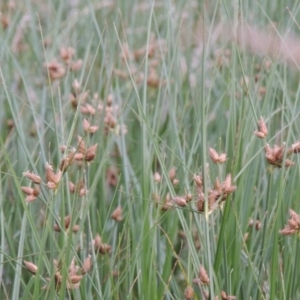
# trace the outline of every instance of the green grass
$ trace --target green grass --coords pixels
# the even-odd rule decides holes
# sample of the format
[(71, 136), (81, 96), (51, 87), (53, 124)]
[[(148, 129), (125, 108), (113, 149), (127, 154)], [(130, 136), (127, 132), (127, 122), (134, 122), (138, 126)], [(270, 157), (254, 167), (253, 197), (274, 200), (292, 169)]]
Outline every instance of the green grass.
[[(298, 43), (300, 5), (293, 1), (180, 1), (37, 1), (28, 0), (11, 8), (7, 3), (1, 4), (2, 24), (8, 18), (8, 27), (0, 27), (0, 183), (0, 299), (184, 299), (185, 289), (190, 286), (194, 289), (194, 299), (221, 298), (222, 291), (239, 299), (296, 299), (300, 298), (299, 279), (299, 235), (283, 236), (279, 232), (289, 221), (289, 208), (300, 214), (299, 157), (296, 153), (290, 157), (295, 163), (291, 168), (273, 168), (265, 158), (265, 145), (291, 145), (299, 140), (299, 81), (297, 56), (291, 60), (287, 49), (277, 55), (276, 49), (263, 53), (243, 48), (240, 41), (231, 37), (243, 27), (258, 28), (258, 32), (271, 32), (283, 43), (290, 33), (295, 33), (294, 43)], [(72, 163), (63, 175), (55, 191), (48, 189), (44, 165), (49, 161), (56, 173), (65, 154), (59, 148), (64, 145), (79, 152), (77, 135), (82, 136), (87, 148), (98, 143), (95, 158), (90, 162)], [(217, 176), (222, 183), (230, 173), (236, 190), (228, 196), (223, 206), (210, 213), (206, 203)], [(21, 187), (35, 185), (22, 174), (29, 170), (41, 177), (40, 192), (36, 200), (28, 203)], [(80, 269), (90, 254), (93, 267), (81, 277), (78, 289), (70, 286), (70, 265), (74, 258), (80, 275)], [(62, 62), (60, 54), (61, 47), (72, 47), (76, 52), (72, 61), (82, 59), (82, 67), (75, 71)], [(195, 174), (202, 175), (205, 201), (204, 213), (199, 212), (197, 206), (197, 190), (193, 178)], [(165, 200), (191, 193), (193, 199), (184, 207), (175, 206), (168, 210), (162, 210)], [(63, 64), (66, 74), (54, 81), (44, 65), (54, 59)], [(264, 117), (269, 131), (264, 141), (254, 135), (260, 115)], [(224, 164), (214, 164), (208, 154), (209, 146), (228, 156)], [(69, 181), (75, 183), (81, 180), (87, 193), (81, 197), (69, 191)], [(201, 265), (206, 269), (210, 285), (198, 285), (196, 281)], [(94, 239), (98, 233), (110, 253), (99, 254)], [(84, 132), (82, 124), (84, 118), (99, 129), (93, 134)], [(118, 206), (122, 206), (122, 221), (115, 221), (110, 216)], [(80, 110), (88, 103), (97, 110), (94, 115), (85, 114)], [(24, 261), (35, 263), (38, 270), (34, 275), (29, 272)], [(108, 122), (108, 110), (115, 107), (113, 124)], [(176, 168), (177, 185), (169, 176), (169, 170)], [(80, 92), (74, 93), (73, 83), (76, 78), (80, 84)], [(64, 217), (72, 215), (70, 226), (65, 228)], [(70, 93), (76, 96), (77, 108), (71, 105)], [(153, 174), (160, 173), (161, 181), (156, 183)], [(249, 39), (252, 45), (263, 42)], [(78, 224), (76, 233), (70, 230)], [(82, 93), (89, 91), (87, 100)], [(60, 228), (60, 232), (54, 231), (54, 226)]]

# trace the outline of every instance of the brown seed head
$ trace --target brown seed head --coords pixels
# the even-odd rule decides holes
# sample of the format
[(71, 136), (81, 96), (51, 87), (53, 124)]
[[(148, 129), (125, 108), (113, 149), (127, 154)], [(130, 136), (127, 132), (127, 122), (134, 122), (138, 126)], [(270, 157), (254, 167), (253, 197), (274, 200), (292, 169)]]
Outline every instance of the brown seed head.
[(81, 274), (84, 275), (90, 271), (92, 266), (92, 259), (91, 255), (88, 255), (88, 256), (84, 261), (83, 265), (81, 269)]
[(33, 274), (35, 275), (37, 273), (38, 269), (36, 265), (31, 262), (27, 261), (24, 260), (25, 267)]
[(296, 153), (296, 154), (300, 152), (300, 141), (299, 141), (295, 143), (289, 148), (291, 149), (287, 151), (289, 152), (290, 151), (294, 153)]
[(183, 197), (177, 196), (172, 199), (173, 203), (181, 207), (185, 207), (187, 204), (186, 199)]
[(223, 153), (219, 155), (215, 149), (211, 148), (209, 148), (209, 155), (212, 161), (215, 163), (221, 164), (225, 162), (226, 160), (226, 153)]
[(74, 257), (71, 262), (70, 267), (69, 265), (68, 275), (71, 276), (76, 275), (78, 271), (78, 269), (75, 263), (76, 262), (75, 257)]
[(111, 250), (111, 246), (108, 244), (101, 244), (99, 249), (99, 253), (104, 254), (109, 254)]
[(159, 182), (161, 182), (161, 175), (157, 172), (155, 172), (153, 176), (154, 181), (158, 183)]
[(189, 193), (187, 193), (186, 195), (185, 193), (185, 197), (184, 195), (186, 202), (188, 202), (192, 201), (193, 197), (193, 195)]
[(97, 233), (93, 241), (93, 244), (96, 251), (99, 249), (102, 242), (101, 236), (98, 234)]
[(174, 186), (178, 186), (180, 182), (179, 179), (175, 178), (172, 180), (173, 187)]
[(202, 177), (199, 175), (194, 175), (193, 178), (195, 183), (198, 187), (202, 188), (203, 184), (202, 181)]
[(34, 189), (30, 187), (24, 186), (22, 186), (21, 189), (26, 195), (33, 195), (34, 191)]
[(118, 222), (123, 220), (122, 213), (123, 211), (121, 206), (118, 206), (113, 212), (111, 215), (111, 218)]
[(51, 80), (54, 80), (62, 78), (65, 74), (65, 67), (60, 63), (54, 60), (50, 62), (45, 64), (45, 66), (48, 70), (49, 74)]
[(24, 171), (23, 176), (25, 176), (29, 179), (34, 183), (36, 184), (40, 184), (42, 180), (41, 181), (41, 177), (29, 171), (26, 172), (25, 173)]
[(94, 159), (96, 155), (96, 149), (97, 151), (98, 144), (96, 144), (92, 146), (87, 149), (85, 156), (85, 161), (89, 162), (93, 160), (94, 160)]
[(86, 133), (94, 133), (100, 128), (97, 126), (91, 126), (90, 122), (86, 119), (84, 119), (82, 123), (83, 128)]
[(53, 168), (49, 163), (46, 163), (45, 168), (47, 183), (47, 187), (50, 189), (56, 189), (61, 179), (62, 175), (62, 171), (60, 170), (56, 173), (54, 173)]
[(169, 172), (169, 178), (172, 182), (175, 178), (176, 176), (176, 168), (174, 167), (172, 167)]
[(82, 104), (80, 107), (80, 111), (84, 114), (93, 115), (95, 115), (96, 111), (96, 109), (91, 105), (87, 103), (84, 103), (86, 104)]
[(264, 120), (262, 116), (258, 122), (258, 126), (259, 130), (254, 132), (257, 136), (261, 138), (265, 138), (266, 137), (268, 133), (268, 129), (267, 128)]
[(79, 282), (83, 277), (82, 275), (73, 275), (69, 277), (69, 281), (73, 284), (75, 284)]
[(236, 297), (231, 295), (227, 295), (223, 290), (221, 293), (221, 296), (222, 300), (235, 300), (236, 298)]
[(187, 286), (187, 288), (185, 290), (184, 295), (186, 300), (190, 300), (193, 299), (194, 295), (194, 291), (192, 287), (191, 286)]
[(198, 276), (199, 280), (200, 278), (201, 283), (205, 285), (209, 285), (210, 283), (210, 281), (207, 273), (203, 266), (201, 264)]

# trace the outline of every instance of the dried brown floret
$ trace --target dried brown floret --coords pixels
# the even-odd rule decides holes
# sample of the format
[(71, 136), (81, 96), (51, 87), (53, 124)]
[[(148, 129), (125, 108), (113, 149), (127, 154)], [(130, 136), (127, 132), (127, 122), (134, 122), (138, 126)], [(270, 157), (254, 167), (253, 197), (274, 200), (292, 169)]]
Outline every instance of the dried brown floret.
[(26, 195), (25, 201), (28, 202), (32, 202), (36, 199), (39, 194), (39, 190), (38, 188), (34, 188), (23, 186), (22, 185), (21, 189), (27, 196)]
[(264, 138), (267, 136), (268, 132), (268, 130), (264, 120), (262, 116), (258, 122), (258, 126), (259, 130), (254, 132), (254, 134), (258, 136), (258, 137), (263, 139)]
[(172, 167), (169, 172), (169, 178), (172, 182), (176, 177), (176, 168), (174, 167)]
[(236, 298), (236, 297), (231, 295), (227, 295), (223, 290), (221, 293), (221, 296), (222, 300), (235, 300)]
[(184, 295), (186, 300), (190, 300), (193, 299), (194, 295), (194, 291), (192, 287), (191, 286), (187, 286), (187, 288), (185, 290)]
[(45, 63), (45, 66), (48, 70), (49, 74), (51, 80), (54, 80), (62, 78), (65, 74), (65, 67), (60, 63), (55, 60), (52, 61), (48, 63)]
[[(284, 145), (280, 147), (277, 145), (276, 145), (272, 148), (267, 144), (265, 147), (265, 156), (269, 164), (273, 165), (280, 168), (282, 167), (285, 149), (286, 146)], [(286, 159), (285, 162), (284, 166), (287, 167), (294, 165), (294, 162), (289, 159)], [(287, 155), (291, 154), (289, 153), (289, 148), (287, 151)]]
[(200, 269), (198, 275), (198, 277), (192, 281), (195, 283), (197, 283), (203, 285), (209, 285), (210, 283), (209, 277), (204, 267), (201, 264)]
[(106, 244), (102, 243), (102, 240), (99, 234), (97, 234), (93, 241), (94, 249), (96, 253), (105, 254), (109, 254), (111, 250), (111, 246), (108, 244)]
[(84, 119), (82, 123), (84, 131), (87, 133), (94, 133), (100, 128), (97, 126), (91, 126), (90, 122), (86, 119)]
[(159, 182), (161, 182), (161, 175), (157, 172), (155, 172), (153, 176), (154, 181), (158, 183)]
[(181, 207), (185, 207), (187, 204), (186, 200), (185, 198), (180, 196), (177, 196), (172, 199), (173, 203)]
[(122, 213), (123, 211), (121, 206), (118, 206), (113, 212), (111, 215), (111, 218), (118, 222), (123, 220)]
[(63, 174), (61, 170), (58, 170), (57, 173), (54, 173), (53, 166), (48, 163), (46, 163), (45, 168), (47, 184), (47, 186), (49, 189), (56, 190), (61, 179), (62, 175)]
[(218, 154), (216, 150), (212, 148), (209, 148), (209, 155), (212, 161), (215, 163), (221, 164), (225, 162), (226, 160), (226, 153)]
[(27, 171), (23, 173), (23, 176), (25, 176), (34, 183), (36, 184), (40, 184), (42, 182), (41, 177), (29, 171)]
[(35, 275), (37, 273), (38, 269), (36, 265), (31, 262), (27, 261), (24, 260), (25, 267), (26, 267), (28, 271), (29, 271), (33, 274)]
[(300, 225), (300, 215), (297, 214), (294, 210), (291, 209), (289, 210), (290, 214), (290, 218), (287, 225), (285, 225), (284, 229), (280, 230), (279, 233), (283, 235), (290, 235), (294, 234), (299, 233)]
[(91, 255), (88, 255), (88, 256), (84, 261), (83, 265), (81, 269), (81, 274), (84, 275), (90, 271), (92, 266), (92, 259)]

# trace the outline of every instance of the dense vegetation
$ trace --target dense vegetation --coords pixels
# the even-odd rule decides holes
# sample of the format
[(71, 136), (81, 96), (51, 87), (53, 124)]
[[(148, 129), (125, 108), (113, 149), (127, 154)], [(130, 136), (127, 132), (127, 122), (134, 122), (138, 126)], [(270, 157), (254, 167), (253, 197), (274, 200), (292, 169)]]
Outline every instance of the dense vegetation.
[(27, 1), (1, 1), (0, 95), (0, 299), (9, 299), (299, 299), (300, 270), (298, 266), (300, 215), (300, 187), (299, 66), (299, 3), (294, 1), (163, 1), (25, 0)]

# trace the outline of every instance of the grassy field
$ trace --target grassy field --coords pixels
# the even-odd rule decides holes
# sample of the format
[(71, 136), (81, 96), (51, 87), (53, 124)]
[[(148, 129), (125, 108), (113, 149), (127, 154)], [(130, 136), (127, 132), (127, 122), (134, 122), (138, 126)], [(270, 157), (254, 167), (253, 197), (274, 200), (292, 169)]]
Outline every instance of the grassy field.
[(300, 4), (296, 1), (199, 1), (166, 1), (26, 0), (1, 2), (0, 63), (0, 299), (216, 299), (300, 299), (300, 243), (299, 239), (300, 219), (300, 172), (299, 81), (300, 59)]

